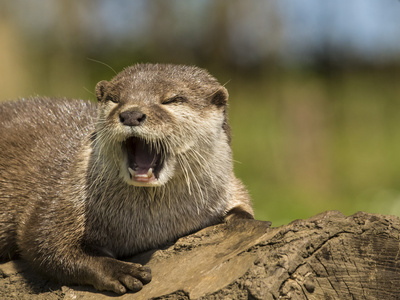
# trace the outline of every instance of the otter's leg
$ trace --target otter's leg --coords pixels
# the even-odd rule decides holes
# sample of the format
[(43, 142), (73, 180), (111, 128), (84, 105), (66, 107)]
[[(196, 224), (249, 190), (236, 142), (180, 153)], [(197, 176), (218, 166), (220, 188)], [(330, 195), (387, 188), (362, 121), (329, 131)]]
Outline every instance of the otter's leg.
[[(129, 290), (133, 292), (136, 292), (142, 289), (143, 285), (149, 283), (151, 280), (151, 273), (150, 268), (137, 264), (128, 262), (120, 261), (116, 259), (107, 257), (90, 257), (84, 269), (76, 270), (77, 274), (78, 284), (85, 284), (94, 286), (98, 290), (112, 291), (118, 294), (124, 294)], [(65, 281), (69, 281), (67, 277)], [(76, 282), (69, 282), (74, 284)]]
[(112, 291), (119, 294), (123, 294), (129, 290), (137, 292), (152, 279), (150, 269), (139, 264), (121, 261), (114, 258), (106, 251), (102, 253), (93, 248), (85, 247), (84, 234), (85, 223), (83, 218), (77, 218), (83, 214), (70, 205), (54, 205), (48, 202), (41, 202), (24, 216), (23, 221), (19, 225), (17, 239), (18, 247), (22, 258), (26, 260), (36, 269), (45, 276), (60, 283), (68, 285), (91, 285), (100, 290)]
[(243, 183), (232, 174), (232, 180), (231, 184), (232, 196), (230, 203), (231, 204), (227, 207), (227, 211), (224, 217), (224, 222), (229, 222), (233, 220), (242, 219), (254, 219), (254, 214), (253, 210), (251, 206), (251, 202), (250, 197)]
[[(112, 291), (118, 294), (123, 294), (129, 291), (136, 292), (142, 289), (143, 285), (151, 281), (151, 273), (150, 268), (137, 264), (118, 260), (114, 258), (102, 256), (97, 256), (83, 253), (81, 249), (76, 249), (77, 244), (70, 247), (59, 243), (54, 250), (50, 251), (42, 246), (38, 251), (33, 246), (29, 250), (29, 254), (22, 250), (22, 257), (31, 263), (33, 267), (45, 276), (62, 284), (71, 285), (91, 285), (98, 290), (103, 291)], [(61, 247), (62, 251), (59, 251)]]

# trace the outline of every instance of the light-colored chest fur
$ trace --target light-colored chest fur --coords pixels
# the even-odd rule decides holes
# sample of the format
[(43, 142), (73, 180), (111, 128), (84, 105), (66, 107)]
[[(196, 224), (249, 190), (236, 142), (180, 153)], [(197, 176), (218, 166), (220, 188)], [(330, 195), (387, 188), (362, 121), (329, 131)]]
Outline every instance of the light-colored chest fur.
[(227, 209), (229, 195), (219, 193), (217, 190), (208, 189), (203, 191), (207, 196), (203, 199), (197, 199), (194, 195), (190, 195), (184, 185), (177, 183), (171, 192), (168, 187), (148, 188), (128, 186), (121, 181), (121, 186), (108, 191), (103, 197), (92, 200), (88, 209), (89, 210), (86, 230), (90, 234), (89, 239), (98, 246), (110, 251), (117, 257), (131, 255), (138, 252), (164, 245), (196, 230), (221, 221), (221, 217)]

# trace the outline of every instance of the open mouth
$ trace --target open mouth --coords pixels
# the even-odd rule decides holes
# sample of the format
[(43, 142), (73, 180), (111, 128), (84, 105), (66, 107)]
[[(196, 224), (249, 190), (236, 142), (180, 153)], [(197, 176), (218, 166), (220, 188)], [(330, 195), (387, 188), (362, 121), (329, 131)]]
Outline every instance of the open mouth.
[(131, 180), (138, 185), (153, 185), (157, 183), (159, 176), (159, 174), (163, 166), (164, 161), (161, 149), (157, 149), (155, 145), (147, 143), (146, 141), (140, 138), (136, 137), (131, 137), (126, 140), (125, 145), (127, 155), (128, 163), (128, 169)]

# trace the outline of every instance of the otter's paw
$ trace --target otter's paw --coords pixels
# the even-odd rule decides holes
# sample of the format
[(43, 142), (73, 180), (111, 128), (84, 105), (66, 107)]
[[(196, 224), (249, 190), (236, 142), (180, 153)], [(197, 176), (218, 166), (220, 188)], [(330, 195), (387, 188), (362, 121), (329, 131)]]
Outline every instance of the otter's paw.
[(237, 206), (228, 211), (224, 218), (224, 221), (227, 223), (237, 220), (244, 219), (254, 219), (254, 218), (253, 214), (243, 208), (239, 206)]
[(129, 290), (133, 292), (137, 292), (142, 289), (143, 285), (149, 283), (151, 280), (151, 272), (150, 268), (138, 264), (120, 261), (115, 259), (102, 257), (103, 258), (97, 258), (94, 268), (92, 268), (94, 275), (94, 281), (90, 283), (97, 289), (100, 290), (112, 291), (118, 294), (124, 294)]

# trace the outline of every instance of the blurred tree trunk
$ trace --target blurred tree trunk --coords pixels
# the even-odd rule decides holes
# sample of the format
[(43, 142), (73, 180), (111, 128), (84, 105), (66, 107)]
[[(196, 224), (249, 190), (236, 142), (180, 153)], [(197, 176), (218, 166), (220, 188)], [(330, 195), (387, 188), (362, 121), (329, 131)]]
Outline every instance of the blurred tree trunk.
[(57, 21), (56, 28), (52, 31), (54, 34), (53, 38), (50, 42), (47, 64), (48, 62), (48, 68), (46, 73), (49, 85), (51, 88), (50, 94), (55, 95), (60, 95), (68, 97), (73, 97), (75, 93), (69, 93), (79, 86), (83, 88), (82, 85), (86, 80), (87, 74), (82, 60), (85, 56), (84, 39), (81, 26), (81, 21), (79, 12), (80, 3), (75, 1), (63, 0), (58, 2)]
[(30, 86), (29, 81), (26, 75), (26, 70), (25, 70), (27, 62), (23, 59), (25, 56), (25, 50), (26, 48), (24, 44), (19, 38), (18, 30), (16, 28), (4, 12), (0, 12), (0, 90), (0, 100), (6, 100), (23, 96), (26, 93)]

